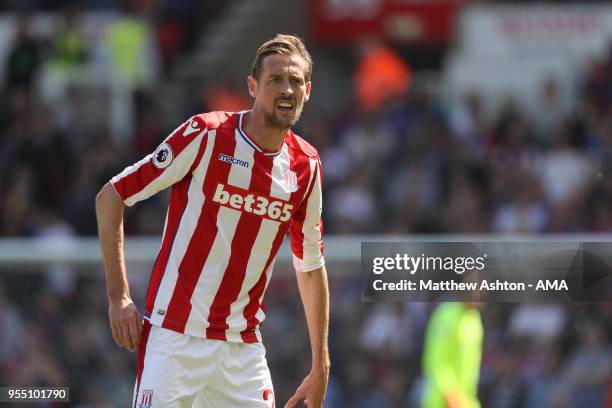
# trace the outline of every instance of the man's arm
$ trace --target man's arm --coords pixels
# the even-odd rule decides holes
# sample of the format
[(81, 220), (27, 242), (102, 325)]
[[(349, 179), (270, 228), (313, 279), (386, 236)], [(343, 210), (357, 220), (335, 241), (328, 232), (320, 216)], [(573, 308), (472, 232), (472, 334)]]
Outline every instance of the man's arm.
[(138, 350), (142, 328), (142, 322), (140, 314), (130, 297), (124, 258), (123, 243), (123, 215), (124, 205), (119, 195), (111, 183), (106, 183), (96, 197), (96, 211), (98, 226), (98, 232), (104, 264), (107, 286), (107, 292), (109, 303), (109, 319), (113, 338), (118, 345), (132, 351)]
[(309, 333), (312, 355), (312, 364), (311, 371), (284, 407), (291, 408), (304, 398), (308, 408), (318, 408), (322, 407), (328, 380), (330, 365), (328, 346), (329, 302), (329, 294), (326, 270), (324, 266), (308, 272), (296, 272), (298, 286), (304, 307)]
[(118, 345), (134, 351), (138, 348), (142, 327), (142, 319), (130, 296), (124, 260), (123, 243), (123, 214), (124, 204), (130, 206), (149, 197), (181, 180), (191, 169), (207, 130), (207, 125), (202, 117), (196, 114), (177, 128), (158, 146), (154, 152), (124, 170), (103, 187), (96, 197), (96, 209), (99, 237), (105, 267), (109, 304), (109, 316), (113, 337)]

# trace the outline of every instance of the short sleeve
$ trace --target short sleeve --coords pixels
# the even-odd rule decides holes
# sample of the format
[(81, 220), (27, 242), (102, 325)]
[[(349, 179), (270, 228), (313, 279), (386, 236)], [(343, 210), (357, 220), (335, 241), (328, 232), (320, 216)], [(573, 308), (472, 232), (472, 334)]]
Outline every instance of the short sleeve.
[(325, 264), (324, 255), (324, 245), (322, 237), (323, 230), (322, 213), (322, 169), (319, 157), (311, 159), (311, 170), (314, 174), (305, 198), (298, 210), (292, 219), (290, 229), (291, 246), (293, 255), (293, 263), (296, 271), (301, 272), (305, 272), (320, 268)]
[(197, 156), (201, 143), (207, 132), (206, 123), (198, 116), (194, 116), (174, 130), (154, 151), (138, 162), (128, 167), (110, 180), (113, 185), (126, 205), (130, 206), (149, 197), (181, 180), (190, 170)]

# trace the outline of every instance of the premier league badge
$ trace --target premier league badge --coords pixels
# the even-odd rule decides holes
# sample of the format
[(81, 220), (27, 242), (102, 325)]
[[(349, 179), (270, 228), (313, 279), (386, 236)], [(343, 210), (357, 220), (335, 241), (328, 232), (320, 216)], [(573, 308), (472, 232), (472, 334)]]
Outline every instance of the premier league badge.
[(173, 153), (171, 147), (167, 143), (163, 143), (157, 148), (153, 154), (152, 160), (155, 167), (162, 169), (168, 167), (171, 163), (173, 159)]

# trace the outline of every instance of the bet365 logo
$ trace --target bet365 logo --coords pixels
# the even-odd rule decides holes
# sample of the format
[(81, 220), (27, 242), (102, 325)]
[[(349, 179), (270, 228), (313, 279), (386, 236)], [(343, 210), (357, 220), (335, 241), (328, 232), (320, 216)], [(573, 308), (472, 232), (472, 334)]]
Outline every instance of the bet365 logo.
[(217, 186), (212, 200), (224, 206), (256, 215), (276, 221), (285, 222), (291, 217), (291, 212), (293, 205), (288, 202), (248, 192), (233, 186), (229, 186), (219, 183)]

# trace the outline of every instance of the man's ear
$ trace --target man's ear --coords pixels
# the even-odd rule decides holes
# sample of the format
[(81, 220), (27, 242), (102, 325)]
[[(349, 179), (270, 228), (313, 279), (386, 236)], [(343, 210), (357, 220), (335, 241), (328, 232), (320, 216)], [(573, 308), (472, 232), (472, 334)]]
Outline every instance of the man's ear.
[(256, 90), (257, 86), (257, 81), (253, 76), (249, 75), (247, 78), (247, 82), (249, 93), (253, 98), (256, 98), (256, 94), (257, 94)]
[(308, 81), (306, 84), (306, 91), (304, 97), (304, 102), (307, 102), (309, 99), (312, 85), (311, 81)]

